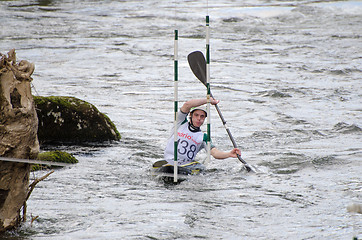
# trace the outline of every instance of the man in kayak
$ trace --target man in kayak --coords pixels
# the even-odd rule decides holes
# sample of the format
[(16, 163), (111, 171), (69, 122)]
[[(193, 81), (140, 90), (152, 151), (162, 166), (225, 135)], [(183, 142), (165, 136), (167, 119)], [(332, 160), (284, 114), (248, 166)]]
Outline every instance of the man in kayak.
[[(184, 103), (177, 115), (178, 139), (178, 147), (177, 151), (178, 159), (178, 165), (185, 165), (194, 162), (197, 153), (202, 149), (207, 147), (207, 134), (203, 133), (200, 128), (204, 122), (208, 112), (201, 106), (207, 104), (207, 99), (193, 99)], [(240, 149), (236, 148), (232, 149), (230, 152), (226, 152), (219, 150), (211, 143), (211, 150), (210, 154), (217, 159), (225, 159), (231, 157), (236, 158), (237, 154), (241, 155)], [(172, 135), (168, 140), (164, 153), (164, 158), (169, 164), (173, 164), (174, 152), (174, 131), (172, 131)], [(210, 103), (214, 105), (220, 102), (212, 98), (210, 98)], [(187, 119), (188, 112), (190, 113), (189, 122)]]

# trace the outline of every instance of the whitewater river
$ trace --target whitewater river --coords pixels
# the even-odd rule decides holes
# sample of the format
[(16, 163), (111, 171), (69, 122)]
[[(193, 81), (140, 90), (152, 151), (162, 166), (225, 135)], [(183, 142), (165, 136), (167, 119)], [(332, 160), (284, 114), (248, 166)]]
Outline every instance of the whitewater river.
[[(123, 1), (21, 0), (15, 1), (0, 1), (0, 52), (4, 54), (15, 47), (18, 59), (33, 62), (36, 67), (33, 77), (33, 94), (42, 96), (55, 95), (73, 96), (90, 102), (112, 119), (123, 137), (121, 141), (95, 146), (57, 146), (77, 156), (79, 163), (71, 167), (58, 169), (45, 180), (39, 183), (28, 201), (28, 221), (17, 231), (7, 233), (5, 239), (264, 239), (351, 239), (355, 236), (362, 238), (362, 215), (348, 212), (346, 207), (352, 204), (362, 204), (362, 77), (362, 1), (330, 1), (226, 0), (192, 1), (141, 0)], [(259, 171), (255, 174), (244, 172), (238, 159), (212, 160), (207, 166), (207, 172), (175, 186), (166, 186), (152, 178), (150, 168), (152, 163), (161, 159), (173, 120), (173, 49), (174, 29), (179, 29), (179, 96), (180, 104), (189, 99), (206, 97), (206, 90), (189, 69), (186, 57), (192, 51), (205, 49), (205, 17), (210, 14), (211, 76), (211, 88), (214, 96), (221, 101), (219, 106), (242, 153), (242, 157)], [(221, 150), (230, 150), (232, 145), (214, 109), (211, 118), (213, 143)], [(31, 179), (45, 175), (47, 170), (31, 174)], [(207, 154), (199, 153), (198, 158), (202, 162)], [(30, 218), (39, 216), (31, 225)]]

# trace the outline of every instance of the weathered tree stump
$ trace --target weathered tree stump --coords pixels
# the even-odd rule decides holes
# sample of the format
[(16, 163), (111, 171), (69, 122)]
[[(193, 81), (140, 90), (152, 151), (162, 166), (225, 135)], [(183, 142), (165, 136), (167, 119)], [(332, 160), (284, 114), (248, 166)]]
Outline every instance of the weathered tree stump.
[[(34, 64), (24, 61), (16, 62), (16, 56), (14, 49), (8, 52), (8, 57), (0, 53), (0, 151), (0, 156), (6, 157), (30, 159), (36, 159), (39, 151), (39, 145), (37, 135), (38, 121), (30, 85), (32, 80), (31, 76), (34, 70)], [(0, 232), (16, 227), (21, 222), (20, 211), (26, 200), (29, 190), (29, 180), (30, 164), (0, 161)]]

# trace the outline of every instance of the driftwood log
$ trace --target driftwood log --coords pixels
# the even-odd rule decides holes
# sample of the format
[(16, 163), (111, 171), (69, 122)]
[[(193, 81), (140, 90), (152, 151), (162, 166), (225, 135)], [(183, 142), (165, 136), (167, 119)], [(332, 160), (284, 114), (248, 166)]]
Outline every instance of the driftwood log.
[[(34, 64), (24, 61), (16, 62), (16, 55), (14, 49), (8, 52), (8, 56), (0, 54), (0, 151), (0, 156), (5, 157), (31, 159), (35, 159), (39, 151), (39, 145), (37, 135), (38, 121), (30, 85), (32, 80), (31, 76), (34, 70)], [(0, 232), (16, 227), (20, 223), (21, 219), (20, 212), (28, 196), (29, 190), (29, 181), (30, 165), (25, 163), (20, 163), (0, 161)]]

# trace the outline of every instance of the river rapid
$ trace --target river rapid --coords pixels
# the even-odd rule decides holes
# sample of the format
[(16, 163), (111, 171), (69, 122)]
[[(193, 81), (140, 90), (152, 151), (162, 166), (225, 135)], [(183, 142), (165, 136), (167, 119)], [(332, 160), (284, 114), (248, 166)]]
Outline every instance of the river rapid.
[[(18, 1), (0, 1), (0, 52), (4, 54), (15, 47), (18, 59), (35, 63), (33, 94), (42, 96), (55, 95), (73, 96), (90, 102), (112, 119), (122, 136), (122, 141), (88, 146), (55, 146), (75, 155), (80, 163), (70, 167), (59, 169), (37, 185), (28, 202), (28, 220), (20, 229), (5, 234), (4, 239), (251, 239), (351, 239), (355, 236), (362, 238), (362, 215), (348, 212), (346, 207), (352, 204), (362, 204), (361, 181), (362, 137), (362, 94), (361, 67), (362, 1), (299, 1), (257, 0), (163, 1), (159, 0), (121, 1), (22, 0)], [(192, 51), (205, 49), (205, 17), (210, 15), (211, 87), (213, 95), (221, 101), (219, 106), (246, 161), (257, 169), (257, 173), (246, 173), (237, 159), (213, 160), (208, 164), (206, 174), (193, 177), (178, 185), (166, 185), (152, 178), (150, 169), (153, 162), (161, 160), (173, 119), (173, 51), (174, 28), (179, 30), (179, 97), (180, 105), (188, 99), (206, 97), (206, 90), (190, 71), (186, 57)], [(211, 114), (212, 141), (220, 150), (229, 151), (232, 145), (214, 108)], [(32, 173), (31, 178), (44, 176), (48, 171)], [(198, 158), (202, 162), (207, 154), (199, 153)], [(30, 218), (39, 216), (32, 224)]]

